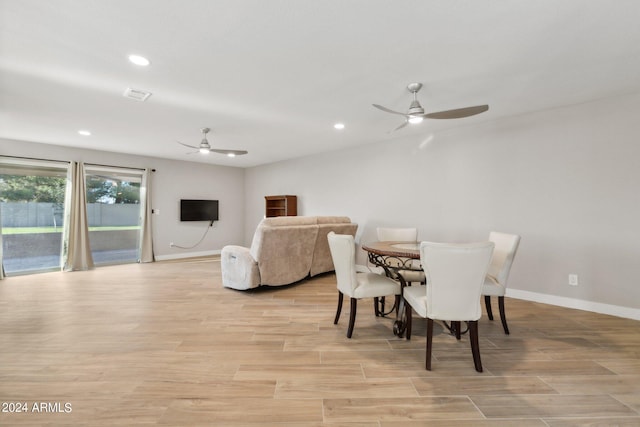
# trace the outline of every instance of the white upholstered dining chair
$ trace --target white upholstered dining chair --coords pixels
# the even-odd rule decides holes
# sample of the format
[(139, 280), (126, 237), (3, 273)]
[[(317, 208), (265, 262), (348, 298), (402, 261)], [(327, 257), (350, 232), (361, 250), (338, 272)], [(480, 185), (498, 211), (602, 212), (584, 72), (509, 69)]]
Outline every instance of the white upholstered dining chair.
[(334, 324), (338, 323), (341, 312), (344, 294), (350, 298), (350, 316), (347, 334), (348, 339), (352, 337), (355, 322), (357, 307), (357, 300), (364, 298), (375, 298), (374, 307), (378, 316), (378, 298), (388, 296), (395, 296), (397, 303), (400, 293), (400, 287), (399, 283), (383, 275), (369, 272), (356, 272), (355, 261), (355, 244), (353, 235), (343, 235), (330, 232), (327, 236), (336, 274), (338, 294), (338, 304)]
[(412, 324), (412, 311), (427, 319), (426, 346), (426, 369), (431, 371), (432, 340), (434, 319), (451, 322), (453, 329), (457, 331), (457, 338), (460, 339), (460, 322), (468, 322), (471, 347), (476, 371), (482, 372), (478, 335), (478, 321), (482, 314), (480, 298), (485, 276), (486, 276), (494, 246), (493, 242), (457, 244), (422, 242), (420, 247), (421, 259), (427, 278), (427, 286), (412, 286), (403, 288), (403, 297), (405, 301), (407, 323), (406, 338), (410, 340)]
[(417, 228), (399, 228), (381, 227), (376, 228), (377, 233), (377, 237), (379, 241), (394, 241), (413, 242), (417, 241)]
[[(376, 228), (378, 241), (417, 242), (417, 228), (401, 228), (380, 227)], [(416, 270), (412, 270), (402, 269), (398, 270), (407, 284), (413, 283), (414, 282), (425, 283), (425, 276), (423, 271), (419, 270), (419, 264), (416, 259), (415, 266)]]
[(489, 236), (489, 241), (493, 242), (495, 246), (488, 272), (483, 287), (482, 294), (484, 297), (487, 314), (490, 320), (494, 320), (491, 305), (491, 297), (493, 296), (498, 298), (499, 311), (504, 332), (508, 335), (509, 331), (506, 319), (504, 301), (508, 279), (513, 262), (516, 253), (521, 239), (519, 235), (509, 234), (498, 232), (491, 232)]

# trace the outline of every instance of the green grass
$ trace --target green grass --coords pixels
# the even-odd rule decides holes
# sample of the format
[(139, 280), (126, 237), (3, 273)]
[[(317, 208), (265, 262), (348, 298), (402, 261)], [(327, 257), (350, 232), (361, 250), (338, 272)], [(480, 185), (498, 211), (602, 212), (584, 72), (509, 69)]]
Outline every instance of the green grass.
[[(62, 227), (6, 227), (2, 228), (2, 235), (18, 234), (57, 233), (62, 233)], [(104, 227), (89, 227), (89, 231), (105, 231), (128, 230), (132, 230), (139, 229), (139, 226), (108, 226)]]

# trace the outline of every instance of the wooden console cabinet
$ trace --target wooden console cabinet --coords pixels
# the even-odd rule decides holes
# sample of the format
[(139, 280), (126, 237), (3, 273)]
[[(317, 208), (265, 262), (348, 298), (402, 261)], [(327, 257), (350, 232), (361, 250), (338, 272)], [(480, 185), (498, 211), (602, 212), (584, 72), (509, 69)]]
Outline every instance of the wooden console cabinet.
[(265, 196), (266, 211), (265, 213), (266, 217), (289, 216), (297, 216), (297, 196), (293, 195), (277, 195), (275, 196)]

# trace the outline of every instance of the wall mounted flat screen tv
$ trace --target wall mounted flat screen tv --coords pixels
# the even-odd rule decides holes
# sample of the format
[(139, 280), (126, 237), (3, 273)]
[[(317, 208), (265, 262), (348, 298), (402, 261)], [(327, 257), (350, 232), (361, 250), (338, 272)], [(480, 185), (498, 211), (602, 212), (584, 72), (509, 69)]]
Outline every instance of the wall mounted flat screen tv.
[(219, 219), (218, 214), (218, 209), (219, 205), (218, 200), (207, 200), (185, 199), (180, 199), (180, 221), (216, 221)]

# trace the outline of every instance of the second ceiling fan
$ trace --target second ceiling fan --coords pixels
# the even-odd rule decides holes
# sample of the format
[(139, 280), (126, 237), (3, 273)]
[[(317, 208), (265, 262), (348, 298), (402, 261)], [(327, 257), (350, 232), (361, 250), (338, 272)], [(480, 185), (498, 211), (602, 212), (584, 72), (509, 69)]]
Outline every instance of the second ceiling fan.
[(243, 155), (248, 153), (248, 151), (244, 150), (216, 149), (212, 148), (207, 139), (207, 134), (211, 129), (206, 127), (201, 129), (203, 136), (199, 146), (194, 146), (190, 145), (177, 141), (180, 144), (184, 146), (198, 150), (194, 153), (198, 152), (202, 154), (207, 154), (211, 152), (228, 155), (226, 156), (230, 157), (234, 157), (238, 155)]
[(398, 112), (377, 104), (371, 104), (376, 108), (389, 113), (404, 116), (406, 120), (392, 131), (398, 130), (410, 124), (420, 123), (424, 118), (433, 119), (454, 119), (467, 117), (482, 113), (489, 109), (489, 105), (481, 105), (429, 113), (425, 113), (424, 109), (417, 99), (417, 93), (422, 87), (422, 83), (410, 83), (407, 87), (408, 91), (413, 94), (413, 100), (410, 105), (409, 109), (407, 113)]

